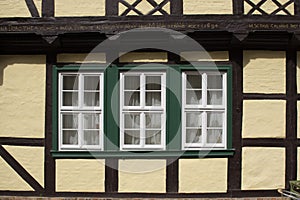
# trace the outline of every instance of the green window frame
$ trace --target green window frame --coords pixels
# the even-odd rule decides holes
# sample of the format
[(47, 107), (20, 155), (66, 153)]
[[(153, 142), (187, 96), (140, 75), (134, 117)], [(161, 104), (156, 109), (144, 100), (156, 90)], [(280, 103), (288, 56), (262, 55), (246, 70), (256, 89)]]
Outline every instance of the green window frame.
[[(52, 149), (51, 153), (54, 158), (140, 158), (188, 158), (211, 157), (226, 157), (231, 156), (235, 153), (232, 147), (232, 68), (230, 64), (226, 65), (219, 65), (213, 67), (209, 65), (194, 66), (186, 64), (175, 65), (153, 66), (149, 63), (142, 68), (144, 72), (159, 71), (166, 72), (166, 137), (165, 150), (153, 150), (137, 151), (133, 150), (123, 151), (120, 150), (120, 129), (118, 124), (120, 119), (120, 110), (119, 85), (120, 73), (124, 72), (137, 70), (141, 71), (141, 68), (135, 69), (139, 65), (134, 64), (122, 65), (111, 65), (107, 67), (106, 65), (57, 65), (53, 67), (52, 84), (52, 96), (53, 100), (52, 109), (52, 129), (53, 133), (52, 142)], [(59, 151), (58, 134), (59, 125), (58, 122), (58, 99), (59, 87), (58, 78), (60, 73), (67, 72), (77, 72), (100, 73), (104, 73), (103, 122), (103, 127), (104, 133), (102, 150), (96, 151)], [(227, 122), (226, 131), (227, 136), (226, 147), (223, 149), (190, 149), (182, 150), (182, 128), (181, 123), (182, 111), (181, 107), (182, 91), (182, 73), (186, 71), (197, 71), (214, 71), (218, 70), (227, 74), (227, 82), (226, 97), (227, 107), (226, 118)]]

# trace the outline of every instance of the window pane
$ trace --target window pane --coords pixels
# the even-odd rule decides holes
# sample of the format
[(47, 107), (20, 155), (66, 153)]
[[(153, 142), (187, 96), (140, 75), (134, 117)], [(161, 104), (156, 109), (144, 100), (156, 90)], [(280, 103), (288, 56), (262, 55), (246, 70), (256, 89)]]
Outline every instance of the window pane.
[(94, 131), (88, 130), (90, 131), (84, 131), (84, 145), (98, 145), (100, 144), (99, 137), (99, 131)]
[(63, 92), (63, 106), (78, 106), (78, 92)]
[(202, 87), (202, 79), (201, 75), (187, 75), (186, 89), (187, 88), (201, 89)]
[(99, 90), (99, 86), (100, 78), (99, 76), (84, 76), (84, 89), (87, 90)]
[(124, 143), (126, 144), (139, 145), (140, 143), (140, 131), (138, 130), (139, 131), (131, 130), (125, 130), (124, 137)]
[(208, 89), (220, 89), (224, 88), (222, 86), (222, 76), (221, 74), (219, 75), (208, 75), (207, 86)]
[(99, 92), (84, 92), (84, 106), (99, 106)]
[(187, 129), (186, 132), (186, 143), (201, 143), (202, 141), (202, 136), (201, 129)]
[(222, 91), (208, 91), (208, 98), (207, 96), (208, 100), (207, 98), (208, 105), (220, 105), (224, 104), (221, 102), (223, 102), (222, 95)]
[(84, 129), (99, 129), (99, 114), (93, 113), (89, 114), (83, 114), (83, 119)]
[(208, 129), (207, 132), (207, 143), (222, 143), (222, 130), (220, 129)]
[(124, 99), (124, 106), (140, 106), (140, 92), (125, 92)]
[(146, 90), (161, 90), (161, 77), (159, 76), (147, 76), (146, 79)]
[(146, 122), (146, 128), (161, 128), (161, 114), (157, 113), (153, 114), (145, 114)]
[(203, 104), (202, 103), (202, 91), (187, 91), (186, 98), (186, 104), (199, 105)]
[(125, 78), (124, 85), (125, 90), (140, 90), (140, 76), (127, 76), (127, 75), (123, 78)]
[(78, 132), (75, 130), (64, 130), (63, 133), (63, 144), (76, 145), (78, 144)]
[(63, 114), (62, 117), (63, 124), (62, 127), (64, 129), (77, 129), (78, 127), (78, 114)]
[(186, 126), (189, 127), (201, 127), (202, 125), (202, 112), (189, 112), (191, 113), (186, 113)]
[(207, 123), (208, 127), (223, 127), (223, 113), (219, 112), (207, 112)]
[(160, 145), (161, 143), (161, 131), (159, 130), (153, 130), (149, 131), (146, 131), (146, 144), (151, 145), (151, 144), (154, 145)]
[(138, 128), (139, 130), (140, 126), (140, 114), (136, 113), (131, 113), (133, 114), (124, 114), (125, 125), (125, 129), (128, 128)]
[(63, 75), (63, 90), (78, 90), (78, 79), (77, 75)]
[(146, 106), (160, 106), (161, 104), (161, 93), (159, 92), (146, 92)]

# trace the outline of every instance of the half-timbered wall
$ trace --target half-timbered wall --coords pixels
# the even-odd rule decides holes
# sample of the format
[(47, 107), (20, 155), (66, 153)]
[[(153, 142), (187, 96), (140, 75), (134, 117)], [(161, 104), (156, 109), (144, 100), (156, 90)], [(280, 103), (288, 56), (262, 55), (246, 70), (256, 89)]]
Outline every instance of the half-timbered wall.
[[(0, 130), (0, 195), (53, 196), (76, 197), (80, 196), (103, 197), (176, 197), (278, 197), (277, 188), (289, 188), (289, 181), (300, 178), (300, 76), (299, 25), (299, 1), (285, 0), (217, 0), (210, 1), (196, 0), (143, 0), (139, 1), (127, 0), (27, 0), (23, 1), (9, 0), (0, 2)], [(52, 97), (56, 95), (52, 89), (52, 68), (56, 65), (91, 63), (100, 65), (109, 61), (111, 57), (122, 54), (122, 50), (108, 53), (88, 53), (93, 47), (115, 33), (132, 28), (149, 27), (173, 28), (188, 35), (208, 49), (211, 60), (203, 59), (200, 52), (186, 50), (177, 55), (157, 49), (138, 50), (121, 56), (112, 64), (144, 63), (187, 64), (183, 57), (190, 61), (203, 62), (214, 60), (217, 64), (230, 65), (233, 71), (232, 141), (234, 150), (234, 156), (218, 156), (207, 158), (159, 158), (155, 159), (139, 158), (102, 158), (98, 159), (86, 158), (54, 157), (52, 153), (52, 124), (54, 119), (52, 115)], [(141, 173), (140, 169), (150, 169)]]

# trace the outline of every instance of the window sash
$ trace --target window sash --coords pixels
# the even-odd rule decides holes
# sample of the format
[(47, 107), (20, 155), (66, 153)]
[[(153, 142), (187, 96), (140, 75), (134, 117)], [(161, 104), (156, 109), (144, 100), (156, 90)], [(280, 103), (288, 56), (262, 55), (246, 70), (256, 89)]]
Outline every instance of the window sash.
[[(59, 150), (63, 151), (66, 150), (102, 150), (103, 144), (103, 89), (103, 73), (75, 73), (63, 72), (59, 74), (59, 86), (58, 84), (59, 92), (59, 97), (58, 106), (59, 110), (58, 117), (58, 131), (59, 135), (58, 140), (59, 146)], [(77, 99), (78, 101), (78, 106), (67, 106), (63, 105), (63, 97), (64, 77), (68, 76), (72, 76), (76, 77), (78, 88), (76, 91), (78, 95)], [(77, 136), (77, 144), (64, 144), (63, 139), (64, 135), (63, 130), (65, 130), (63, 126), (63, 115), (72, 115), (74, 114), (78, 115)], [(85, 129), (84, 124), (84, 116), (89, 114), (98, 115), (98, 128), (94, 129)], [(97, 77), (99, 81), (99, 89), (85, 89), (85, 78), (89, 77)], [(84, 104), (84, 92), (95, 92), (94, 95), (97, 95), (96, 100), (98, 99), (99, 103), (94, 101), (94, 105), (88, 106)], [(84, 135), (90, 130), (90, 137), (98, 138), (95, 144), (85, 144)], [(93, 137), (93, 131), (95, 135)]]
[[(210, 72), (200, 71), (202, 72), (194, 71), (187, 71), (182, 73), (182, 150), (193, 149), (198, 150), (210, 148), (218, 149), (226, 149), (227, 139), (227, 72), (214, 72), (208, 71)], [(207, 103), (208, 97), (207, 93), (208, 89), (207, 87), (208, 83), (208, 77), (211, 75), (221, 75), (222, 79), (222, 105), (208, 105)], [(222, 143), (208, 143), (208, 132), (211, 128), (208, 127), (208, 123), (207, 114), (208, 112), (217, 113), (223, 113), (222, 128), (217, 128), (214, 130), (220, 129), (222, 132)], [(196, 104), (192, 105), (188, 105), (186, 101), (187, 91), (190, 91), (187, 88), (187, 75), (196, 75), (201, 76), (201, 88), (200, 88), (202, 96), (202, 101), (200, 101), (198, 105)], [(201, 142), (195, 143), (187, 141), (187, 130), (190, 128), (186, 126), (187, 120), (187, 113), (193, 113), (193, 112), (197, 113), (202, 112), (201, 119), (202, 119), (201, 124), (201, 128), (199, 126), (198, 130), (201, 130)]]
[[(130, 149), (139, 150), (155, 149), (164, 150), (165, 148), (166, 130), (165, 124), (166, 118), (166, 91), (165, 87), (166, 81), (166, 72), (125, 72), (120, 74), (120, 111), (121, 109), (120, 116), (120, 150), (126, 150)], [(139, 113), (140, 115), (139, 141), (139, 144), (125, 144), (125, 132), (126, 130), (124, 121), (125, 121), (124, 115), (128, 113)], [(125, 80), (126, 76), (139, 76), (140, 78), (139, 88), (140, 96), (140, 106), (126, 106), (124, 101), (125, 97), (124, 93), (129, 90), (125, 90)], [(161, 114), (160, 139), (160, 144), (146, 144), (146, 130), (147, 132), (146, 123), (146, 114), (157, 114), (157, 113)], [(153, 105), (155, 106), (147, 106), (146, 101), (146, 93), (149, 91), (160, 92), (160, 106)], [(160, 86), (160, 90), (146, 90), (146, 77), (156, 77), (160, 77), (161, 82)]]

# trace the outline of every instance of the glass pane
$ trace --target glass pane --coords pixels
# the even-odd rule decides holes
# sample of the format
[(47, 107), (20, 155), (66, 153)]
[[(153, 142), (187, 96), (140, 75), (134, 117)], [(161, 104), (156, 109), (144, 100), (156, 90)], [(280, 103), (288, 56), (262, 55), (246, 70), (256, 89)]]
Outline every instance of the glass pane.
[(84, 76), (84, 89), (87, 90), (99, 90), (99, 86), (100, 78), (99, 76)]
[(161, 104), (161, 93), (159, 92), (146, 92), (146, 106), (160, 106)]
[(138, 131), (133, 130), (135, 131), (129, 130), (125, 130), (124, 137), (124, 143), (127, 144), (131, 144), (136, 145), (140, 144), (140, 133), (139, 129)]
[(207, 86), (208, 89), (220, 89), (224, 88), (222, 86), (222, 75), (208, 75)]
[(201, 75), (187, 75), (187, 80), (186, 87), (188, 88), (201, 89), (202, 87), (202, 79)]
[(186, 132), (186, 143), (201, 143), (202, 141), (202, 136), (201, 129), (187, 129)]
[(202, 112), (189, 112), (191, 113), (186, 113), (186, 126), (189, 127), (201, 127), (202, 125)]
[(202, 91), (187, 91), (186, 100), (186, 104), (201, 105), (202, 103)]
[(93, 113), (89, 114), (83, 114), (83, 119), (84, 129), (99, 129), (99, 114)]
[(78, 134), (76, 130), (64, 130), (63, 133), (63, 144), (76, 145), (78, 144)]
[(97, 106), (101, 105), (99, 103), (99, 92), (84, 92), (84, 106)]
[(208, 105), (220, 105), (224, 104), (221, 102), (223, 102), (222, 95), (222, 91), (208, 91), (208, 100), (207, 98)]
[(62, 124), (63, 129), (77, 129), (78, 127), (78, 114), (63, 114), (62, 116), (63, 126)]
[(207, 132), (207, 143), (222, 143), (222, 130), (218, 129), (208, 129)]
[(223, 125), (223, 113), (219, 112), (207, 112), (207, 123), (208, 127), (222, 127)]
[(78, 79), (77, 75), (64, 75), (63, 78), (63, 90), (78, 90)]
[(125, 128), (140, 128), (140, 114), (134, 113), (130, 114), (124, 114)]
[(100, 141), (99, 140), (99, 131), (84, 131), (84, 145), (99, 145)]
[(63, 106), (78, 106), (78, 92), (63, 92)]
[(145, 114), (146, 122), (146, 128), (161, 128), (161, 114), (158, 113), (152, 114), (149, 113)]
[(146, 79), (146, 90), (161, 90), (161, 77), (159, 76), (147, 76)]
[(146, 144), (159, 145), (161, 144), (161, 131), (159, 130), (152, 130), (150, 131), (146, 131)]
[(140, 90), (140, 76), (125, 76), (124, 79), (125, 77), (124, 86), (125, 90)]
[(140, 106), (140, 92), (125, 92), (124, 99), (124, 106)]

